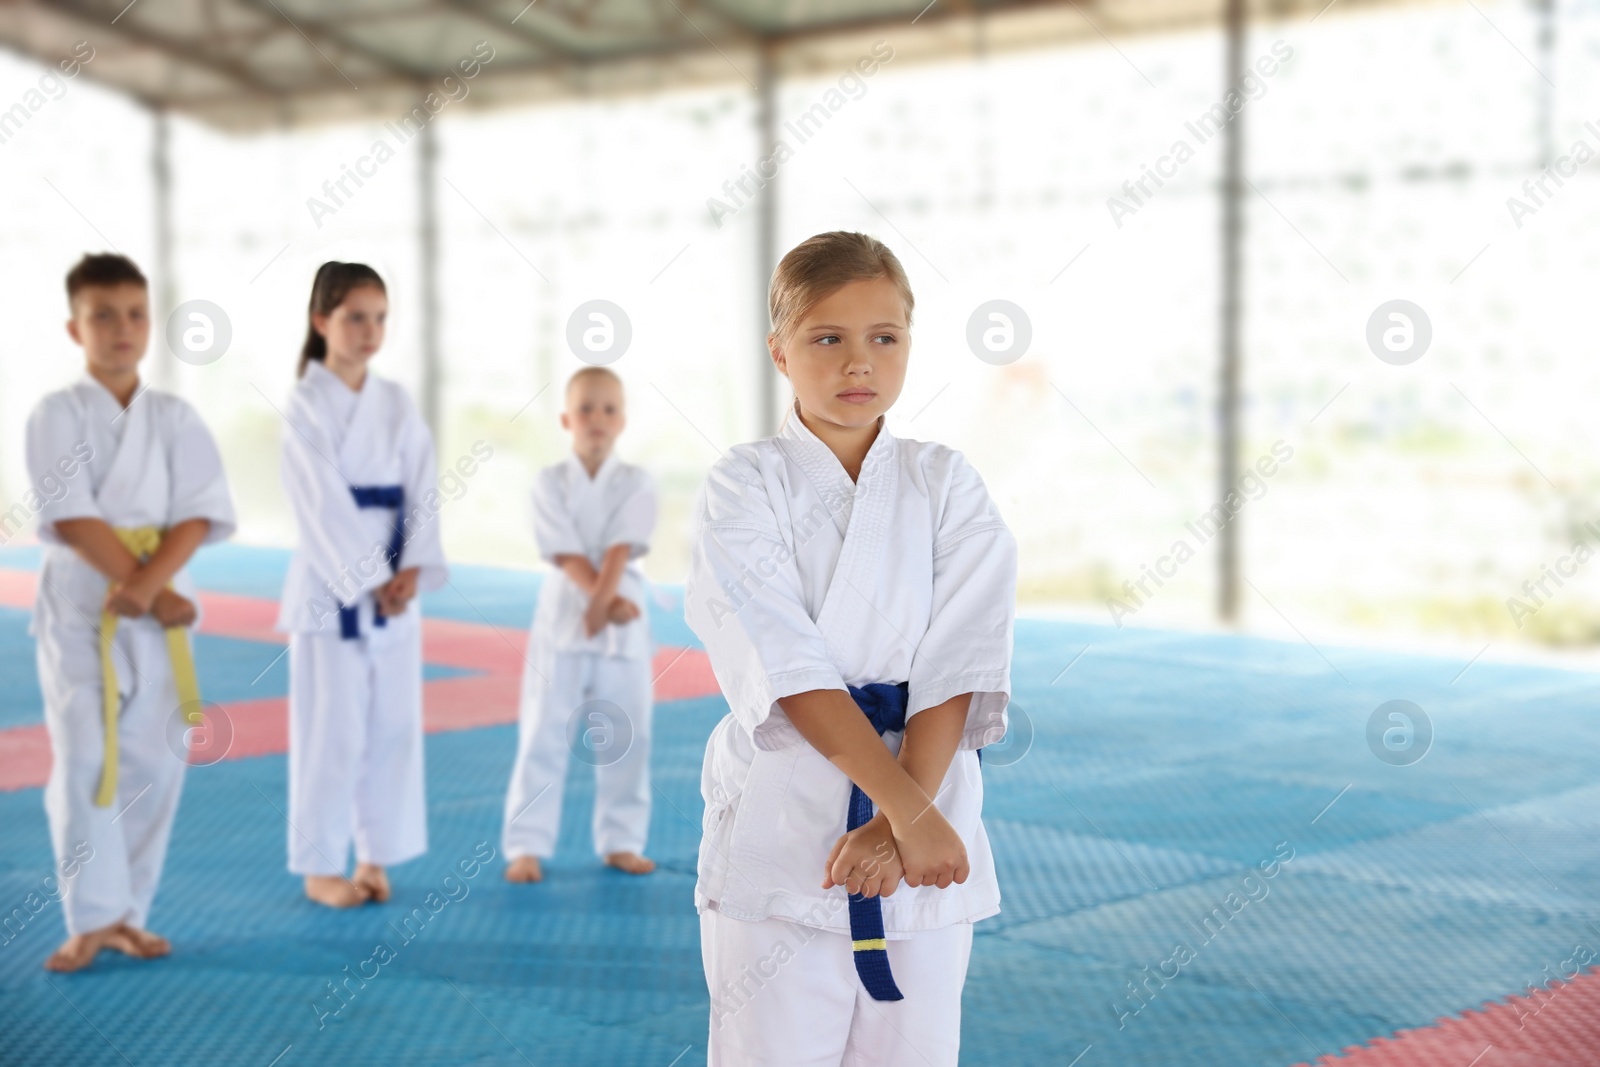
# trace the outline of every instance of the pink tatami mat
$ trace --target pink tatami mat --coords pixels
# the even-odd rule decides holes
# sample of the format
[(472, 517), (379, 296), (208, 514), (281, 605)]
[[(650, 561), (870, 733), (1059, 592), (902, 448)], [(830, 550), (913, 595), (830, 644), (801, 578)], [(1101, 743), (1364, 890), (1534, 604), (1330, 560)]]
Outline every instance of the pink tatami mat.
[[(526, 630), (425, 618), (423, 635), (425, 663), (476, 673), (425, 682), (424, 691), (424, 730), (433, 733), (515, 722), (527, 640)], [(276, 696), (211, 706), (227, 716), (227, 725), (209, 724), (220, 734), (232, 733), (222, 760), (283, 753), (287, 748), (287, 697)], [(270, 599), (202, 592), (200, 633), (285, 646), (288, 636), (273, 629), (279, 603)], [(43, 723), (0, 730), (0, 792), (44, 786), (50, 767), (50, 743)], [(655, 699), (659, 702), (712, 695), (719, 691), (703, 650), (663, 647), (654, 656)], [(38, 580), (34, 572), (0, 568), (0, 606), (28, 609), (32, 604)]]

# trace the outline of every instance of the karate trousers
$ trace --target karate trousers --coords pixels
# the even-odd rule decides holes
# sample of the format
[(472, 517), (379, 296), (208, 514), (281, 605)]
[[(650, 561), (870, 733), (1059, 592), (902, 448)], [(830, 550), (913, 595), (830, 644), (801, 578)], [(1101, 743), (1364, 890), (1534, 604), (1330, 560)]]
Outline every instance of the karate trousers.
[(387, 867), (421, 855), (427, 848), (422, 707), (421, 617), (413, 613), (390, 620), (387, 626), (348, 640), (335, 633), (311, 632), (290, 634), (288, 869), (298, 875), (345, 875), (352, 844), (357, 861)]
[(890, 966), (904, 1000), (876, 1001), (866, 992), (855, 970), (850, 935), (774, 919), (750, 922), (731, 918), (709, 908), (700, 912), (701, 952), (712, 1006), (707, 1067), (953, 1067), (958, 1063), (961, 998), (972, 944), (973, 924), (961, 923), (887, 941)]
[(601, 857), (624, 850), (643, 854), (647, 839), (651, 810), (650, 766), (652, 702), (652, 661), (578, 653), (554, 653), (529, 664), (523, 674), (518, 750), (506, 798), (502, 843), (507, 860), (527, 855), (547, 860), (554, 852), (559, 833), (567, 766), (572, 756), (594, 766), (596, 789), (592, 826), (595, 853)]
[(102, 678), (98, 630), (88, 627), (45, 622), (38, 625), (36, 658), (53, 761), (44, 796), (67, 930), (74, 935), (122, 922), (143, 929), (158, 885), (187, 765), (183, 726), (174, 727), (181, 713), (163, 628), (147, 619), (120, 619), (111, 651), (121, 703), (118, 725), (119, 758), (116, 796), (108, 808), (94, 805), (104, 766), (105, 741)]

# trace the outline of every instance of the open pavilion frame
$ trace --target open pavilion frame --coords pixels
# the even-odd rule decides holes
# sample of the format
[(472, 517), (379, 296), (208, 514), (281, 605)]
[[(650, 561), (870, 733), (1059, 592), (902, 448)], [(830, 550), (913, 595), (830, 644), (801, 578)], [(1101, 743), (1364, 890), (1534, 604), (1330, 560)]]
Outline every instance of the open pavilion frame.
[[(1236, 81), (1249, 19), (1320, 15), (1334, 0), (872, 0), (68, 0), (0, 0), (0, 45), (47, 64), (69, 55), (77, 41), (92, 41), (97, 58), (84, 74), (142, 103), (151, 114), (158, 315), (174, 306), (172, 166), (168, 117), (175, 113), (236, 134), (384, 118), (408, 111), (491, 35), (497, 58), (476, 77), (465, 107), (476, 109), (744, 83), (758, 102), (757, 159), (769, 158), (777, 142), (775, 94), (781, 80), (846, 70), (874, 37), (893, 32), (897, 65), (1084, 43), (1108, 44), (1135, 35), (1220, 25), (1225, 43), (1217, 81), (1225, 89)], [(1224, 127), (1224, 164), (1217, 190), (1220, 218), (1217, 486), (1220, 499), (1239, 478), (1242, 277), (1243, 115)], [(417, 167), (419, 259), (422, 265), (420, 408), (432, 426), (439, 424), (438, 140), (432, 122), (422, 125)], [(758, 322), (766, 322), (765, 283), (776, 263), (779, 181), (773, 176), (753, 198), (758, 215)], [(1237, 525), (1230, 522), (1219, 536), (1216, 611), (1222, 621), (1236, 619), (1240, 579)], [(769, 363), (758, 378), (755, 402), (764, 431), (774, 426), (778, 411), (776, 374)], [(1391, 4), (1395, 0), (1344, 0), (1343, 9)]]

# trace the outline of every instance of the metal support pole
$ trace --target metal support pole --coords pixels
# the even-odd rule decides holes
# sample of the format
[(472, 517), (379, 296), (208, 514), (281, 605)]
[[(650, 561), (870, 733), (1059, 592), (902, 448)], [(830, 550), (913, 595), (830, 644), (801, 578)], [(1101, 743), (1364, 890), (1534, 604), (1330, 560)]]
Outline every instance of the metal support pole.
[(441, 382), (439, 340), (437, 163), (438, 150), (434, 121), (421, 127), (417, 170), (419, 218), (421, 376), (419, 391), (420, 411), (432, 432), (437, 446), (441, 446), (440, 397)]
[[(777, 234), (778, 177), (775, 172), (756, 196), (758, 215), (757, 253), (759, 279), (757, 327), (762, 355), (756, 377), (756, 436), (770, 436), (777, 429), (777, 372), (767, 355), (766, 337), (769, 322), (768, 291), (771, 276), (777, 265)], [(776, 147), (776, 89), (775, 50), (771, 44), (761, 46), (758, 79), (758, 114), (759, 148), (756, 170), (761, 177), (761, 162), (771, 157)]]
[[(1224, 161), (1221, 188), (1221, 293), (1218, 478), (1220, 501), (1236, 491), (1239, 474), (1240, 402), (1240, 353), (1239, 348), (1242, 228), (1241, 214), (1243, 183), (1242, 145), (1244, 114), (1241, 110), (1224, 128)], [(1223, 525), (1219, 536), (1217, 613), (1221, 621), (1231, 623), (1237, 620), (1240, 576), (1238, 562), (1239, 519), (1236, 514)], [(1234, 82), (1243, 70), (1245, 38), (1245, 0), (1226, 0), (1224, 92), (1234, 92)]]
[(1537, 0), (1539, 27), (1538, 41), (1541, 78), (1535, 88), (1539, 94), (1538, 111), (1538, 133), (1540, 148), (1540, 170), (1548, 168), (1554, 163), (1555, 139), (1555, 91), (1552, 83), (1557, 29), (1555, 6), (1553, 0)]
[(156, 279), (152, 312), (152, 339), (159, 356), (145, 363), (150, 375), (147, 384), (170, 390), (175, 386), (175, 361), (166, 351), (165, 332), (167, 319), (176, 307), (176, 285), (174, 259), (170, 125), (169, 113), (164, 109), (153, 110), (152, 147), (150, 161), (152, 180), (154, 220), (154, 271)]

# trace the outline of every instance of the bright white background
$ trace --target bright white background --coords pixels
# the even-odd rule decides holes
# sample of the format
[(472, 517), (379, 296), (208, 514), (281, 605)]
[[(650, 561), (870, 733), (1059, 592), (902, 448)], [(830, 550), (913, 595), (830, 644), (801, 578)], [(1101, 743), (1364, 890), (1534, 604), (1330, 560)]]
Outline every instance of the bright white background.
[[(1595, 325), (1600, 161), (1584, 168), (1518, 229), (1505, 204), (1537, 170), (1542, 144), (1536, 20), (1522, 4), (1451, 4), (1256, 26), (1246, 52), (1253, 61), (1280, 40), (1294, 51), (1246, 108), (1245, 463), (1283, 442), (1295, 453), (1242, 513), (1245, 621), (1262, 629), (1369, 630), (1483, 641), (1593, 642), (1600, 634), (1600, 585), (1585, 567), (1519, 631), (1505, 601), (1567, 551), (1597, 506)], [(912, 371), (891, 428), (962, 448), (982, 471), (1021, 541), (1024, 608), (1074, 605), (1107, 620), (1106, 600), (1164, 554), (1218, 495), (1215, 478), (1220, 139), (1214, 139), (1118, 228), (1106, 206), (1223, 94), (1219, 34), (1190, 32), (933, 66), (886, 64), (781, 171), (780, 248), (826, 228), (865, 229), (898, 251), (917, 293)], [(755, 159), (754, 104), (743, 88), (486, 112), (454, 104), (440, 116), (443, 463), (488, 440), (496, 453), (444, 512), (446, 543), (455, 560), (535, 566), (525, 502), (533, 471), (560, 458), (559, 383), (578, 363), (564, 343), (567, 314), (595, 296), (618, 302), (633, 320), (633, 347), (620, 363), (631, 405), (620, 453), (657, 474), (666, 506), (648, 570), (661, 581), (682, 578), (688, 506), (717, 448), (751, 437), (761, 301), (753, 207), (715, 225), (705, 202)], [(391, 285), (391, 335), (377, 368), (415, 387), (419, 363), (414, 141), (319, 228), (305, 204), (384, 131), (351, 125), (238, 138), (174, 119), (177, 300), (211, 299), (232, 318), (233, 348), (211, 367), (181, 366), (154, 341), (177, 389), (199, 404), (222, 444), (248, 543), (288, 545), (294, 532), (277, 477), (281, 403), (292, 381), (312, 271), (328, 257), (371, 262)], [(116, 247), (154, 269), (149, 115), (80, 76), (0, 147), (0, 506), (22, 497), (22, 423), (39, 395), (72, 379), (82, 364), (64, 333), (63, 273), (82, 252)], [(1556, 155), (1580, 140), (1600, 151), (1600, 6), (1561, 4), (1553, 62)], [(1433, 320), (1433, 348), (1407, 368), (1380, 363), (1364, 343), (1367, 316), (1394, 297), (1418, 302)], [(966, 348), (965, 321), (977, 304), (998, 296), (1025, 308), (1035, 336), (1022, 361), (993, 368)], [(1214, 543), (1206, 546), (1133, 617), (1139, 625), (1208, 620), (1214, 594)], [(38, 84), (43, 67), (0, 55), (0, 111)], [(794, 119), (835, 82), (829, 77), (784, 85), (778, 115)]]

